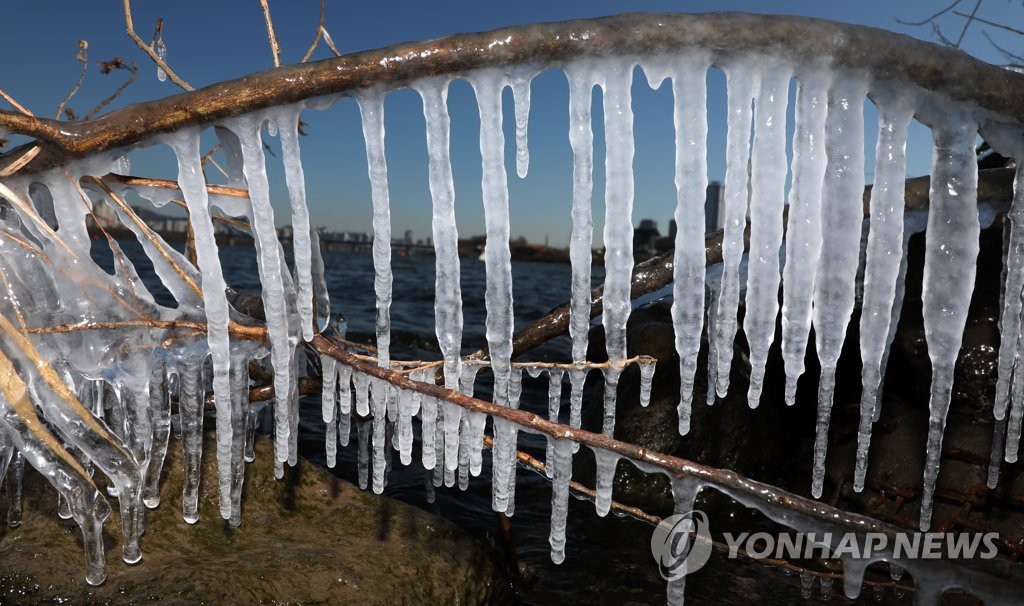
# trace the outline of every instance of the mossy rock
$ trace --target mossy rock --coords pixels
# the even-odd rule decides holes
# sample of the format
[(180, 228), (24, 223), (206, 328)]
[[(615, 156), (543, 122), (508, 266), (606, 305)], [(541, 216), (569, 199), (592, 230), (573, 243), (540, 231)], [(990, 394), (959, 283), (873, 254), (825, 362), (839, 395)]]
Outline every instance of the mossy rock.
[(23, 520), (19, 527), (0, 530), (0, 603), (176, 604), (223, 603), (278, 604), (394, 604), (417, 603), (476, 604), (506, 601), (508, 586), (488, 550), (451, 523), (403, 503), (363, 491), (305, 461), (286, 471), (284, 480), (274, 480), (272, 444), (261, 438), (256, 445), (256, 461), (247, 466), (241, 528), (230, 529), (218, 514), (213, 434), (205, 435), (199, 523), (187, 525), (181, 517), (183, 474), (179, 442), (172, 440), (165, 469), (160, 507), (147, 511), (146, 531), (141, 540), (143, 561), (130, 566), (120, 560), (120, 525), (115, 498), (110, 500), (114, 512), (105, 525), (108, 579), (98, 588), (86, 585), (82, 541), (77, 525), (56, 516), (56, 492), (34, 471), (26, 470)]

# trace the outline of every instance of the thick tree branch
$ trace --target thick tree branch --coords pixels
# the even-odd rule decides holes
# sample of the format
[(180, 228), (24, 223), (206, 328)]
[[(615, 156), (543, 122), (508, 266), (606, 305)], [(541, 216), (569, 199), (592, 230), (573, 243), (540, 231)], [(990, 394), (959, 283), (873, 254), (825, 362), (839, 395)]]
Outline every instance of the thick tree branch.
[(695, 49), (709, 51), (718, 62), (744, 53), (773, 54), (798, 62), (830, 60), (832, 67), (867, 71), (877, 81), (892, 81), (942, 97), (971, 104), (980, 123), (1024, 123), (1024, 76), (983, 63), (959, 51), (878, 29), (789, 16), (729, 14), (678, 15), (674, 14), (644, 14), (506, 28), (486, 33), (459, 35), (354, 54), (318, 62), (283, 67), (144, 104), (130, 106), (87, 123), (68, 125), (0, 111), (0, 127), (45, 141), (47, 149), (28, 169), (34, 171), (65, 163), (81, 155), (131, 146), (152, 136), (261, 109), (330, 94), (345, 94), (377, 84), (397, 88), (421, 77), (462, 74), (472, 69), (526, 64), (559, 65), (580, 57), (649, 55)]

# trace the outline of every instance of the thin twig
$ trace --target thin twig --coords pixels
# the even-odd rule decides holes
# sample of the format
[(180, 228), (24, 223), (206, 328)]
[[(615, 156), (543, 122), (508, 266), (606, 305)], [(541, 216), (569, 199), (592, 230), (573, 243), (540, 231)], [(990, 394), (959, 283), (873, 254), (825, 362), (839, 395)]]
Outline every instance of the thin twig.
[(982, 3), (982, 0), (977, 0), (974, 8), (967, 19), (956, 42), (955, 47), (959, 48), (968, 29), (975, 19), (976, 14)]
[(109, 96), (102, 101), (85, 115), (84, 120), (90, 120), (105, 107), (113, 101), (136, 80), (138, 73), (138, 69), (134, 61), (127, 64), (120, 64), (130, 71), (130, 76), (126, 81)]
[[(976, 16), (972, 19), (980, 23), (1002, 29), (1018, 35), (1024, 36), (1024, 31), (1007, 25)], [(954, 10), (954, 14), (964, 17), (970, 17), (969, 15)]]
[(312, 55), (320, 41), (324, 30), (325, 8), (326, 0), (320, 0), (320, 8), (319, 19), (315, 37), (311, 45), (301, 59), (300, 63), (306, 63)]
[(955, 8), (963, 0), (956, 0), (952, 3), (926, 19), (917, 22), (902, 20), (897, 18), (896, 22), (906, 25), (918, 26), (926, 24), (934, 20)]
[(76, 59), (81, 62), (82, 66), (78, 80), (72, 89), (60, 104), (58, 105), (56, 113), (55, 120), (60, 120), (65, 106), (78, 91), (83, 83), (86, 76), (88, 64), (87, 58), (88, 48), (88, 41), (83, 39), (78, 41), (79, 50), (76, 55)]
[(334, 43), (332, 38), (326, 28), (322, 27), (321, 29), (325, 44), (326, 44), (336, 57), (341, 57), (342, 53), (338, 50)]
[(280, 67), (281, 63), (280, 56), (281, 52), (270, 13), (269, 9), (268, 0), (259, 0), (263, 12), (269, 41), (273, 55), (274, 63), (274, 67)]
[(139, 37), (134, 28), (131, 10), (130, 0), (123, 0), (123, 4), (127, 34), (136, 44), (143, 51), (165, 72), (170, 80), (186, 91), (192, 91), (195, 89), (176, 74), (164, 60), (160, 58), (153, 47)]
[(29, 117), (34, 117), (34, 114), (26, 108), (20, 104), (12, 97), (1, 88), (0, 89), (0, 96), (5, 100), (17, 110), (23, 114)]

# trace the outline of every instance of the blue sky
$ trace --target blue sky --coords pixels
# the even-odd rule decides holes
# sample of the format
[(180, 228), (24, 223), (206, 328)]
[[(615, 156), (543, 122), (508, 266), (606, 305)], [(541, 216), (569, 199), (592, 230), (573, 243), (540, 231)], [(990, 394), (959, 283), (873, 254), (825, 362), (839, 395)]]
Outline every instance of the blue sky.
[[(931, 28), (902, 25), (896, 19), (921, 19), (943, 8), (948, 0), (877, 1), (686, 1), (636, 0), (474, 2), (460, 1), (350, 3), (328, 0), (326, 26), (343, 53), (461, 32), (486, 30), (509, 25), (599, 16), (631, 11), (699, 12), (725, 10), (803, 15), (874, 26), (933, 40)], [(20, 1), (6, 1), (5, 35), (0, 39), (0, 54), (6, 58), (0, 72), (0, 86), (38, 115), (50, 117), (78, 77), (80, 66), (74, 59), (80, 37), (89, 40), (90, 72), (81, 91), (68, 105), (82, 115), (121, 83), (123, 75), (100, 76), (94, 62), (118, 55), (141, 66), (140, 78), (112, 107), (180, 92), (173, 84), (156, 80), (154, 67), (126, 36), (120, 2)], [(268, 68), (273, 64), (257, 0), (222, 2), (183, 0), (172, 2), (134, 2), (135, 28), (148, 40), (157, 17), (164, 17), (168, 62), (196, 88)], [(506, 133), (513, 235), (563, 245), (569, 234), (571, 155), (567, 139), (567, 92), (563, 74), (549, 70), (534, 80), (530, 130), (532, 164), (527, 179), (515, 177), (510, 94), (506, 91)], [(306, 111), (311, 135), (302, 139), (311, 211), (317, 223), (333, 230), (370, 231), (369, 187), (357, 109), (348, 98), (326, 112)], [(417, 238), (429, 235), (430, 207), (422, 112), (418, 95), (406, 90), (390, 94), (385, 107), (394, 234), (412, 229)], [(638, 72), (633, 89), (636, 121), (636, 198), (634, 219), (654, 218), (665, 231), (674, 205), (671, 96), (666, 86), (653, 92)], [(460, 235), (483, 233), (479, 177), (478, 118), (471, 88), (459, 80), (451, 87), (452, 147)], [(285, 63), (297, 62), (312, 40), (318, 16), (319, 0), (270, 0)], [(724, 175), (724, 77), (714, 69), (709, 76), (710, 111), (709, 172), (713, 180)], [(1001, 32), (996, 28), (975, 25), (962, 42), (963, 48), (990, 62), (1004, 61), (981, 34), (985, 31), (1011, 51), (1024, 46), (1024, 38)], [(158, 146), (132, 154), (134, 174), (174, 178), (175, 166), (170, 150)], [(1024, 26), (1024, 9), (1014, 0), (984, 0), (978, 15), (1019, 28)], [(919, 125), (912, 132), (909, 148), (911, 174), (925, 174), (930, 161), (930, 135)], [(288, 223), (287, 201), (278, 160), (270, 159), (278, 224)], [(595, 218), (602, 216), (603, 145), (599, 128), (595, 132)], [(955, 37), (964, 19), (950, 13), (938, 20), (947, 36)], [(875, 124), (869, 107), (866, 125), (870, 150)], [(960, 10), (970, 13), (975, 0), (962, 0)], [(600, 127), (600, 105), (595, 105), (595, 126)], [(322, 45), (315, 58), (328, 57)], [(601, 240), (599, 219), (594, 244)]]

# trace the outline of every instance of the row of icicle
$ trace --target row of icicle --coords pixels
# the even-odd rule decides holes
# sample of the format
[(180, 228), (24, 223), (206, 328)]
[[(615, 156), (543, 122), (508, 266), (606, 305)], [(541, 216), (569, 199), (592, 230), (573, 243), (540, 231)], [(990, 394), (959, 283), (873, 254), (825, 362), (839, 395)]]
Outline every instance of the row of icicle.
[[(631, 309), (633, 166), (632, 85), (638, 62), (653, 88), (670, 79), (675, 100), (677, 202), (672, 316), (680, 365), (679, 431), (688, 433), (694, 378), (705, 318), (709, 319), (711, 384), (721, 397), (728, 390), (739, 301), (745, 287), (744, 332), (751, 351), (750, 406), (757, 406), (782, 297), (782, 348), (787, 377), (786, 402), (792, 405), (813, 324), (821, 372), (812, 494), (821, 495), (835, 371), (854, 305), (860, 260), (864, 179), (863, 101), (870, 90), (879, 114), (874, 187), (871, 194), (860, 333), (864, 375), (855, 488), (863, 489), (872, 422), (879, 417), (881, 380), (901, 305), (909, 230), (903, 228), (906, 129), (924, 94), (873, 82), (865, 76), (812, 65), (799, 68), (771, 58), (746, 57), (727, 64), (728, 126), (722, 280), (706, 282), (703, 220), (707, 167), (706, 73), (712, 58), (696, 53), (682, 57), (647, 59), (609, 58), (578, 61), (564, 67), (569, 83), (569, 139), (573, 150), (571, 335), (573, 368), (550, 372), (550, 415), (556, 420), (565, 373), (570, 383), (570, 426), (579, 427), (590, 323), (593, 163), (592, 88), (601, 87), (606, 145), (604, 325), (609, 366), (605, 371), (604, 434), (614, 433), (617, 383), (626, 362), (626, 325)], [(195, 404), (205, 357), (211, 356), (221, 516), (236, 523), (248, 410), (243, 398), (249, 360), (267, 353), (229, 338), (229, 322), (244, 321), (230, 306), (218, 255), (196, 128), (162, 136), (177, 156), (180, 188), (190, 213), (198, 259), (198, 274), (176, 253), (162, 250), (122, 211), (121, 220), (136, 232), (159, 277), (178, 303), (177, 310), (156, 305), (126, 259), (112, 278), (89, 264), (85, 218), (90, 201), (63, 172), (41, 179), (61, 224), (58, 234), (22, 208), (6, 217), (5, 232), (28, 235), (44, 251), (46, 261), (5, 241), (6, 322), (25, 315), (33, 325), (122, 320), (131, 314), (119, 301), (131, 290), (134, 304), (158, 318), (202, 318), (207, 324), (208, 342), (172, 348), (158, 357), (125, 341), (101, 330), (74, 339), (56, 333), (32, 339), (39, 351), (64, 362), (66, 380), (81, 389), (97, 376), (119, 387), (124, 411), (123, 432), (111, 437), (84, 417), (61, 425), (59, 389), (51, 382), (40, 406), (63, 438), (113, 479), (123, 512), (126, 561), (138, 561), (138, 537), (144, 525), (140, 502), (156, 506), (150, 486), (166, 443), (167, 372), (152, 374), (167, 363), (179, 401), (187, 465), (197, 465)], [(296, 343), (324, 329), (328, 306), (318, 243), (307, 211), (297, 129), (301, 106), (289, 106), (231, 119), (217, 128), (233, 185), (248, 188), (250, 202), (216, 199), (225, 214), (247, 218), (255, 236), (275, 393), (275, 460), (278, 473), (296, 461), (298, 416)], [(931, 415), (920, 526), (927, 529), (952, 379), (974, 281), (979, 229), (974, 142), (978, 127), (968, 110), (947, 105), (931, 113), (935, 145), (923, 295), (925, 331), (933, 366)], [(395, 442), (403, 463), (411, 462), (412, 416), (421, 418), (422, 462), (448, 485), (480, 472), (485, 416), (394, 388), (324, 358), (324, 420), (328, 426), (328, 458), (334, 459), (335, 439), (347, 442), (351, 409), (374, 420), (359, 432), (373, 432), (373, 489), (383, 490), (388, 420), (395, 422)], [(528, 166), (527, 125), (533, 69), (483, 70), (467, 74), (479, 106), (483, 201), (486, 227), (486, 332), (496, 405), (518, 407), (521, 375), (511, 363), (514, 317), (509, 246), (509, 206), (501, 95), (510, 86), (515, 100), (517, 175), (526, 177)], [(470, 392), (477, 367), (461, 361), (463, 322), (447, 95), (449, 77), (414, 82), (424, 104), (436, 255), (435, 325), (446, 388)], [(368, 89), (356, 95), (363, 124), (373, 209), (377, 353), (380, 366), (390, 367), (390, 213), (383, 109), (386, 90)], [(1016, 460), (1024, 404), (1024, 373), (1014, 373), (1024, 340), (1005, 337), (1000, 347), (995, 417), (1004, 422), (1006, 461)], [(280, 137), (295, 234), (295, 276), (288, 271), (276, 233), (261, 132), (267, 122)], [(494, 509), (509, 513), (514, 508), (516, 425), (494, 419)], [(1001, 333), (1018, 336), (1024, 278), (1020, 229), (1011, 229)], [(102, 581), (102, 543), (96, 543), (105, 513), (96, 495), (70, 507), (86, 535), (90, 582)], [(72, 465), (23, 429), (27, 420), (14, 418), (5, 429), (12, 444), (40, 470)], [(566, 441), (552, 440), (547, 451), (556, 502), (566, 502), (573, 450)], [(617, 456), (598, 451), (598, 511), (607, 513)], [(789, 82), (798, 75), (792, 161), (787, 163), (785, 129)], [(552, 520), (552, 557), (564, 558), (565, 507), (557, 505)], [(4, 344), (30, 381), (48, 381), (28, 370), (26, 354)], [(106, 173), (109, 161), (79, 164), (72, 176)], [(740, 282), (744, 226), (751, 226), (745, 285)], [(43, 280), (56, 296), (48, 300), (19, 285)], [(59, 491), (68, 496), (84, 484), (73, 469)], [(44, 195), (13, 179), (12, 188), (26, 200)], [(135, 188), (159, 207), (170, 194)], [(106, 450), (86, 449), (87, 436), (102, 435)], [(195, 522), (195, 508), (186, 485), (186, 520)], [(1020, 141), (1009, 137), (1000, 150), (1015, 156)], [(681, 506), (691, 503), (698, 487), (686, 486)], [(1009, 218), (1016, 228), (1022, 204), (1015, 204)], [(643, 365), (646, 390), (654, 366)]]

